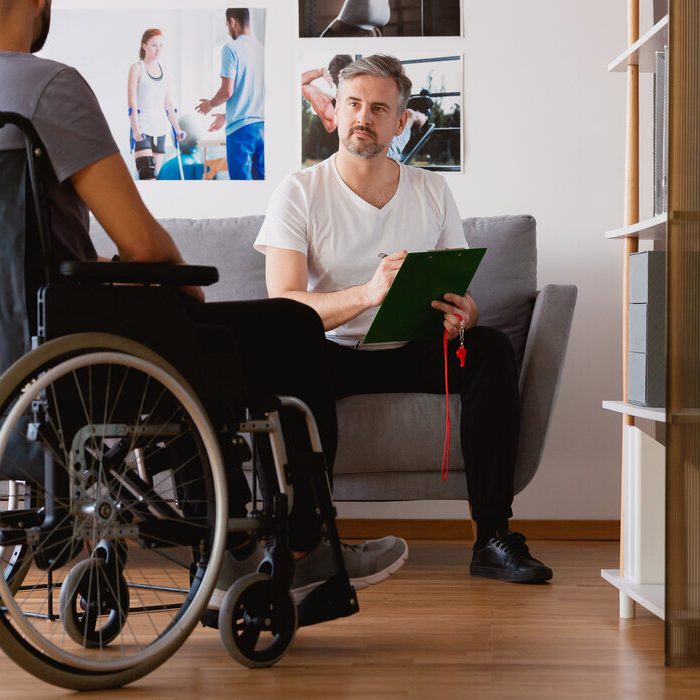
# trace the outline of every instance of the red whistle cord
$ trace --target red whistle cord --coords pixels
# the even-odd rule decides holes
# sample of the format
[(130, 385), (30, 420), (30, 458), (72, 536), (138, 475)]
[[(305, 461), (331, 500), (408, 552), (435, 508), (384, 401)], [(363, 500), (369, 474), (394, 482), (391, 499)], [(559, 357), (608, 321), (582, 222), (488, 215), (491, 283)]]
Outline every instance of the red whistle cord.
[(445, 411), (446, 415), (445, 422), (445, 433), (442, 459), (441, 472), (442, 480), (446, 481), (448, 477), (450, 448), (450, 437), (451, 429), (450, 418), (449, 395), (448, 364), (448, 333), (445, 328), (443, 339), (444, 375), (445, 381)]
[[(451, 442), (451, 429), (449, 397), (448, 358), (448, 333), (446, 328), (443, 335), (443, 350), (444, 368), (445, 390), (445, 435), (444, 439), (441, 472), (442, 481), (447, 481), (449, 470), (449, 461)], [(466, 348), (462, 345), (455, 351), (461, 367), (465, 367), (466, 352)]]

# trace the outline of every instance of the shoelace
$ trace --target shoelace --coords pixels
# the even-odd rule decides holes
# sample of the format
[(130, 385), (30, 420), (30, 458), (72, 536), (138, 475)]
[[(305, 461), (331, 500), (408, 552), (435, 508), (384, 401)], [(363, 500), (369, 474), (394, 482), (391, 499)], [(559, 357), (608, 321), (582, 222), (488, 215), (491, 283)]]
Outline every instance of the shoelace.
[(362, 544), (356, 544), (356, 545), (340, 542), (341, 548), (350, 552), (355, 553), (363, 551), (366, 549), (366, 545)]
[(505, 535), (499, 536), (494, 543), (498, 548), (506, 554), (513, 557), (517, 560), (530, 556), (529, 549), (525, 543), (527, 538), (520, 533), (512, 532)]

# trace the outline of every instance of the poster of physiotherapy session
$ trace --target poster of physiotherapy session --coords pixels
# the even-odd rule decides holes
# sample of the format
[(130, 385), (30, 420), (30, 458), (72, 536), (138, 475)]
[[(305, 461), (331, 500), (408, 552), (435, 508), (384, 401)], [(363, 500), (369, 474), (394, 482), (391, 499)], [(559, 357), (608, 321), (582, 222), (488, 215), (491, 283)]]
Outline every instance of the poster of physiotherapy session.
[(76, 67), (93, 88), (133, 179), (142, 181), (193, 180), (264, 180), (265, 174), (264, 102), (265, 8), (229, 8), (224, 5), (215, 9), (144, 9), (53, 10), (52, 30), (42, 56)]
[(462, 36), (461, 0), (299, 0), (299, 36), (306, 38), (361, 37), (389, 37)]
[[(413, 85), (408, 103), (406, 124), (402, 132), (392, 140), (387, 152), (389, 157), (409, 165), (444, 172), (461, 172), (463, 163), (462, 114), (462, 55), (434, 55), (398, 54), (406, 73)], [(339, 138), (334, 117), (340, 71), (362, 54), (338, 54), (314, 52), (301, 56), (299, 62), (301, 90), (302, 130), (302, 167), (309, 167), (327, 158), (338, 149)]]

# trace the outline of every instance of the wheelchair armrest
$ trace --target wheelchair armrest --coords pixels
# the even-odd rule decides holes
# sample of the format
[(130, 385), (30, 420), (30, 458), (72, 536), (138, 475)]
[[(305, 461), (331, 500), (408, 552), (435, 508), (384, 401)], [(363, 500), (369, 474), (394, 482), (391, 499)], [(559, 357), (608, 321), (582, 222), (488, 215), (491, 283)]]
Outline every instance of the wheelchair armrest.
[(86, 262), (78, 261), (68, 261), (62, 263), (58, 269), (61, 276), (71, 281), (91, 283), (125, 283), (136, 284), (185, 285), (208, 286), (215, 283), (220, 279), (217, 268), (209, 266), (184, 265), (165, 263)]

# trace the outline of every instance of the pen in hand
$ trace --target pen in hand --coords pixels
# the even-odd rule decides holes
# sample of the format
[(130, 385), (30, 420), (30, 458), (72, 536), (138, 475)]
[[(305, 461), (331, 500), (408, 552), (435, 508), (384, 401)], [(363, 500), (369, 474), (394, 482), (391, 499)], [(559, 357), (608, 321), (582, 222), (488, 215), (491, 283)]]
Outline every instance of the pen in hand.
[(378, 258), (383, 258), (388, 257), (388, 254), (381, 252), (378, 254)]

